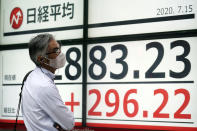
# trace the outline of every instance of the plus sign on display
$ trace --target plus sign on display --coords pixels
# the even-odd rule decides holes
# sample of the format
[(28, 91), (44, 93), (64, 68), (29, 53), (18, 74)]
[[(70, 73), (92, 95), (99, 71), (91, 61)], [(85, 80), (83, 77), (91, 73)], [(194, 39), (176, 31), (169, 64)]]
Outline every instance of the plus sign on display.
[(70, 106), (71, 106), (71, 111), (74, 112), (74, 106), (79, 106), (81, 104), (78, 102), (74, 101), (74, 93), (72, 91), (71, 96), (71, 101), (69, 102), (65, 102), (65, 105)]

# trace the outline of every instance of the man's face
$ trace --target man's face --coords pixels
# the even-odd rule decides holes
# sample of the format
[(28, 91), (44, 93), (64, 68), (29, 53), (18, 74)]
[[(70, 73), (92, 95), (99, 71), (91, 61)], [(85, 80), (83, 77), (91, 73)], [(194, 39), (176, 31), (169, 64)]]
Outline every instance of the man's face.
[(56, 40), (51, 40), (49, 44), (47, 49), (47, 53), (46, 53), (48, 56), (48, 58), (53, 59), (54, 59), (61, 53), (61, 49), (59, 48), (61, 48), (59, 44)]

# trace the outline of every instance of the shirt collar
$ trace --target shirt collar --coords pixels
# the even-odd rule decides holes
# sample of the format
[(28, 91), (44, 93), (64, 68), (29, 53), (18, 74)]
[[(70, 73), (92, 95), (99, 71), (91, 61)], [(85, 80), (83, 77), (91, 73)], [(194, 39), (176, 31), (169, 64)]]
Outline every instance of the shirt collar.
[(46, 69), (41, 67), (42, 68), (40, 68), (43, 73), (44, 71), (44, 75), (45, 74), (50, 78), (53, 80), (54, 80), (55, 76), (53, 73)]

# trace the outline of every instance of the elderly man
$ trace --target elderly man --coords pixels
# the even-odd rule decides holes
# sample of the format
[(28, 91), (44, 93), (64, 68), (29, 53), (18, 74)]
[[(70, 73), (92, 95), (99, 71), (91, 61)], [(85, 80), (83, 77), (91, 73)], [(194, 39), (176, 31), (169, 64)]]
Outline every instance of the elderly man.
[(72, 129), (74, 125), (74, 119), (73, 114), (64, 104), (59, 94), (57, 87), (55, 86), (54, 79), (55, 75), (54, 74), (56, 69), (63, 67), (65, 64), (65, 55), (61, 51), (61, 47), (51, 34), (40, 34), (31, 40), (29, 44), (29, 54), (32, 61), (36, 64), (36, 68), (29, 74), (23, 88), (22, 95), (22, 112), (25, 125), (28, 131), (58, 131), (54, 127), (54, 123), (58, 123), (63, 129), (68, 130)]

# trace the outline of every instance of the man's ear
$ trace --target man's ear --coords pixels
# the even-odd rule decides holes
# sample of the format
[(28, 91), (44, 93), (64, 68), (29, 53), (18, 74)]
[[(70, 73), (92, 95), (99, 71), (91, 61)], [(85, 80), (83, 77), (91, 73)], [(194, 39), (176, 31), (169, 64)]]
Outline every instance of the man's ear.
[(40, 55), (40, 56), (37, 57), (37, 61), (40, 63), (45, 64), (49, 64), (49, 60), (47, 58)]
[(42, 56), (38, 56), (37, 59), (38, 62), (41, 63), (43, 59), (43, 57)]

